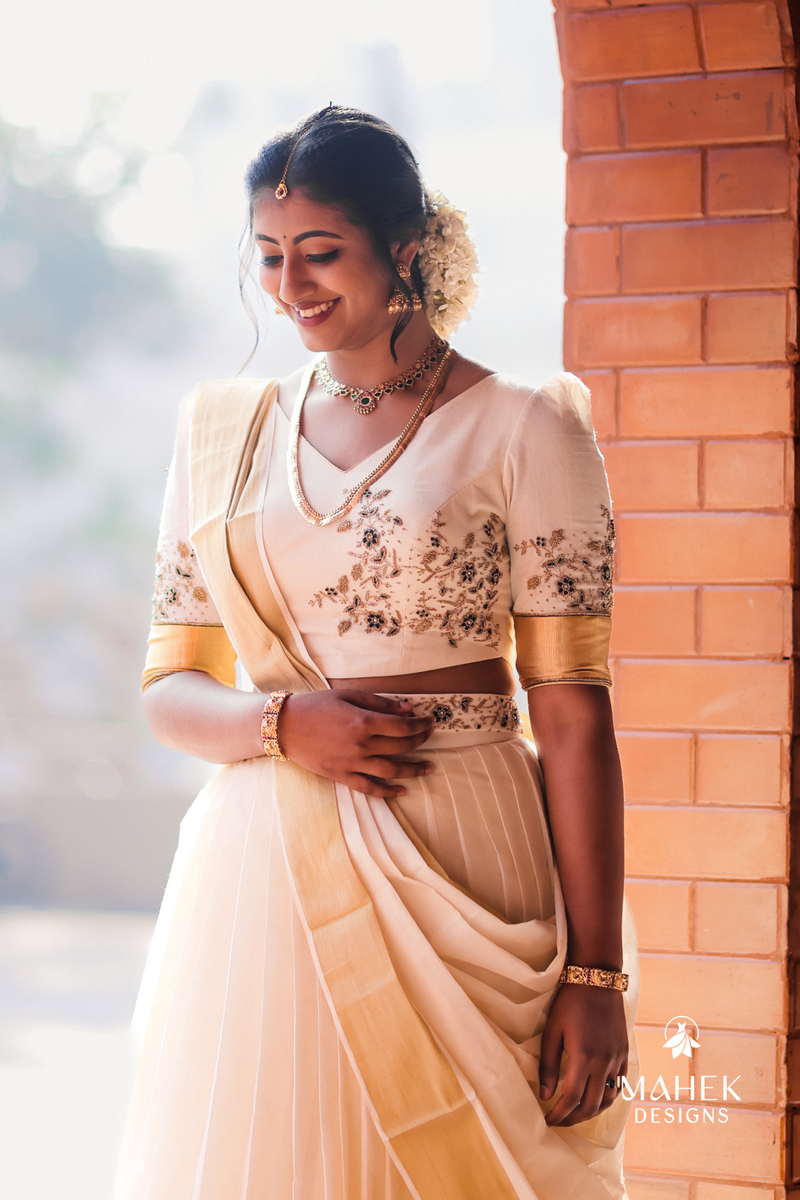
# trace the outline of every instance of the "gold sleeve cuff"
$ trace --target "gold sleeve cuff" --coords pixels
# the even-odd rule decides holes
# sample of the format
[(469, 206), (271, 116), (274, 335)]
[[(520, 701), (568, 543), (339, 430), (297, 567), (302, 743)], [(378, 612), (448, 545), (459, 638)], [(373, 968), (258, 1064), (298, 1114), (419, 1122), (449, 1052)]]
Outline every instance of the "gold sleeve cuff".
[(202, 671), (229, 687), (235, 687), (235, 668), (236, 654), (223, 626), (151, 625), (146, 662), (142, 680), (142, 692), (155, 680), (173, 673), (188, 670)]
[(542, 684), (568, 682), (611, 685), (611, 676), (608, 666), (608, 653), (611, 630), (611, 617), (607, 615), (529, 616), (513, 614), (517, 653), (517, 668), (522, 688), (526, 690)]

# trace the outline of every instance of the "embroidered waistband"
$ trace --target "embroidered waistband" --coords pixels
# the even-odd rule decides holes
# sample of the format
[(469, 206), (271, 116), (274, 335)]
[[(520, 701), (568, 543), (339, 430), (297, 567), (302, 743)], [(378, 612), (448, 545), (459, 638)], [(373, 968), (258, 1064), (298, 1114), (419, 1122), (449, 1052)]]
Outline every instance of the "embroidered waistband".
[(435, 719), (435, 732), (478, 730), (487, 731), (504, 730), (510, 733), (522, 733), (522, 725), (518, 708), (513, 698), (504, 695), (473, 693), (413, 694), (380, 693), (390, 698), (412, 703), (414, 715), (431, 714)]

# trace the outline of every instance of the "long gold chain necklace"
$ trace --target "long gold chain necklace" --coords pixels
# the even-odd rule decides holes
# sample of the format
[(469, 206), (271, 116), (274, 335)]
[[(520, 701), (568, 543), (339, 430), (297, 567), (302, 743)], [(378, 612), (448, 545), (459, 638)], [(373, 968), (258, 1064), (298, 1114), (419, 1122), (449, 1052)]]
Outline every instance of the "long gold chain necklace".
[(352, 510), (364, 494), (380, 476), (384, 474), (404, 452), (427, 415), (445, 383), (456, 354), (448, 344), (444, 343), (445, 349), (436, 371), (418, 406), (389, 452), (366, 478), (353, 488), (347, 495), (343, 503), (327, 515), (318, 513), (307, 500), (301, 484), (298, 460), (302, 411), (314, 373), (309, 374), (307, 383), (302, 395), (295, 404), (291, 422), (288, 450), (288, 470), (290, 489), (294, 504), (307, 522), (316, 526), (325, 526), (343, 517)]
[(414, 365), (408, 370), (391, 379), (372, 388), (365, 389), (340, 383), (330, 374), (326, 360), (320, 359), (315, 368), (316, 378), (322, 388), (331, 395), (349, 396), (353, 401), (355, 411), (363, 415), (367, 415), (375, 410), (378, 400), (384, 395), (392, 394), (396, 390), (404, 390), (412, 387), (434, 366), (442, 359), (448, 344), (436, 334)]

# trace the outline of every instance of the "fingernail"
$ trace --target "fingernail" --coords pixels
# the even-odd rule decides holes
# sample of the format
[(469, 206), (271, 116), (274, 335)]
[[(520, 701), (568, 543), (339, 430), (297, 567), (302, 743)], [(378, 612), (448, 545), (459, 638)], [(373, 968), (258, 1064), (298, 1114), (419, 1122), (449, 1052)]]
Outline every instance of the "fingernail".
[(425, 774), (430, 775), (434, 770), (434, 764), (428, 762), (425, 769)]
[(393, 797), (405, 796), (406, 792), (406, 788), (397, 788), (393, 794)]
[(550, 1094), (550, 1088), (546, 1085), (540, 1085), (540, 1098), (545, 1100), (549, 1098)]

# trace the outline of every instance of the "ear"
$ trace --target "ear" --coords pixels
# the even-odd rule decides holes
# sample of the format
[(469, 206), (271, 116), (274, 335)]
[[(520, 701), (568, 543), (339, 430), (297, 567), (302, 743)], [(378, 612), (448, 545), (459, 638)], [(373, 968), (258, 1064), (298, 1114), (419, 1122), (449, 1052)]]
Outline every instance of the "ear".
[(421, 239), (419, 234), (415, 234), (405, 241), (391, 244), (390, 249), (394, 265), (400, 262), (404, 262), (405, 266), (410, 267), (419, 249)]

